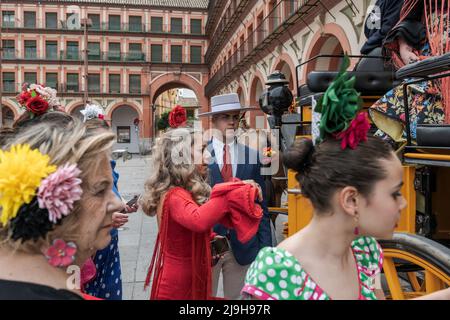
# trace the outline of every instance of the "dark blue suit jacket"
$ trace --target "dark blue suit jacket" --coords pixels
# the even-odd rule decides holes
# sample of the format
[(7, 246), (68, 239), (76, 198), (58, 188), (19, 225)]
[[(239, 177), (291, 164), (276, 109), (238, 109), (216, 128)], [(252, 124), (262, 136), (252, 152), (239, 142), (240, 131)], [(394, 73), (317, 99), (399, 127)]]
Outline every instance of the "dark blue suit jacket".
[[(224, 236), (228, 233), (230, 237), (230, 242), (236, 261), (241, 265), (247, 265), (253, 262), (261, 248), (272, 245), (270, 222), (268, 210), (265, 200), (259, 205), (263, 208), (264, 214), (260, 222), (259, 228), (256, 235), (252, 239), (246, 243), (242, 243), (238, 241), (235, 231), (227, 228), (219, 224), (214, 227), (214, 231), (218, 234)], [(260, 172), (261, 167), (257, 151), (253, 150), (242, 144), (238, 144), (238, 163), (236, 173), (236, 178), (243, 180), (251, 179), (258, 183), (263, 191), (263, 197), (265, 199), (264, 190), (264, 181)], [(210, 184), (213, 186), (218, 183), (224, 183), (219, 167), (216, 160), (214, 151), (211, 140), (207, 147), (211, 155), (211, 163), (209, 164), (210, 176)]]

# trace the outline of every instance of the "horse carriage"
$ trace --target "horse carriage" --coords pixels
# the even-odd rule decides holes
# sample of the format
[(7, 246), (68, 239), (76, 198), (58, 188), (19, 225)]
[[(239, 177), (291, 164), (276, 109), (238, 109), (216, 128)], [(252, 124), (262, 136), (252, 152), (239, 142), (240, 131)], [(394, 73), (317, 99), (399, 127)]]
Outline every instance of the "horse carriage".
[[(421, 81), (438, 79), (450, 76), (450, 53), (442, 56), (420, 61), (404, 67), (395, 72), (387, 68), (383, 56), (348, 56), (361, 59), (349, 74), (356, 77), (356, 90), (360, 91), (365, 110), (393, 87), (399, 85), (403, 85), (407, 138), (405, 144), (396, 152), (402, 161), (404, 173), (404, 185), (401, 192), (409, 204), (403, 211), (392, 240), (380, 240), (384, 253), (382, 285), (388, 299), (409, 299), (433, 292), (450, 286), (450, 201), (447, 194), (450, 189), (450, 125), (417, 125), (417, 137), (413, 142), (409, 120), (411, 115), (408, 97), (410, 93), (408, 87)], [(297, 138), (311, 136), (314, 101), (318, 101), (338, 73), (333, 71), (313, 71), (308, 73), (305, 85), (298, 86), (298, 72), (300, 68), (323, 58), (339, 59), (343, 56), (331, 55), (319, 55), (297, 66), (296, 71), (297, 96), (295, 102), (296, 112), (286, 113), (289, 109), (287, 89), (284, 75), (273, 73), (268, 90), (264, 92), (260, 100), (260, 107), (268, 116), (270, 128), (280, 130), (280, 147), (281, 153)], [(295, 172), (283, 170), (287, 174), (274, 176), (268, 185), (280, 185), (281, 180), (287, 192), (287, 204), (281, 201), (280, 188), (268, 187), (269, 209), (273, 217), (283, 214), (288, 214), (286, 236), (292, 235), (308, 224), (312, 216), (312, 207), (308, 199), (303, 196), (301, 188), (295, 178)]]

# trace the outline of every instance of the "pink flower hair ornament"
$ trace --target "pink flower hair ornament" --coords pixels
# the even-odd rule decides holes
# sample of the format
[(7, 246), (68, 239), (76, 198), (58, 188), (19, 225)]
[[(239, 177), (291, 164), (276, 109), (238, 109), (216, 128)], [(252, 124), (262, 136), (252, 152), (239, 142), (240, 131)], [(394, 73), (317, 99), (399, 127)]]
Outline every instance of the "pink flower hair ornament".
[(54, 223), (55, 223), (64, 216), (69, 215), (73, 209), (74, 202), (80, 200), (82, 193), (81, 184), (82, 180), (78, 178), (81, 172), (76, 166), (75, 164), (70, 165), (66, 164), (57, 169), (55, 172), (51, 174), (42, 181), (38, 191), (37, 198), (41, 209), (47, 208), (49, 215), (49, 220)]

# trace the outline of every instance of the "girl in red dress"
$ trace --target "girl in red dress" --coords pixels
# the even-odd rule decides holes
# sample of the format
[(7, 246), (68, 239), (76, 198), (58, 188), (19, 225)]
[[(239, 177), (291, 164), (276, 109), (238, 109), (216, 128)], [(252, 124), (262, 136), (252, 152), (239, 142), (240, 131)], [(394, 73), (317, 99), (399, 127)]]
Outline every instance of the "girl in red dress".
[(241, 242), (247, 242), (256, 234), (263, 210), (254, 202), (263, 195), (258, 185), (252, 181), (237, 181), (216, 185), (211, 189), (205, 179), (207, 175), (207, 165), (203, 156), (204, 146), (200, 133), (195, 133), (192, 129), (178, 128), (167, 132), (158, 140), (153, 152), (153, 173), (144, 186), (146, 190), (141, 203), (144, 212), (148, 215), (157, 217), (159, 228), (157, 239), (146, 282), (147, 287), (152, 279), (151, 299), (205, 300), (211, 298), (211, 261), (210, 242), (214, 237), (212, 227), (219, 222), (235, 229)]

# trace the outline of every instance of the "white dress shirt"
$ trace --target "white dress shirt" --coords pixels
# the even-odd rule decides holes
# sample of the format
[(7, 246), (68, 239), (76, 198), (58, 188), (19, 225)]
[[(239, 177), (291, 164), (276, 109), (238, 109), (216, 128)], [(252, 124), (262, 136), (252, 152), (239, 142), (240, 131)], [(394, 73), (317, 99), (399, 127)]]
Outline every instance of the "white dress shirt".
[[(213, 137), (212, 140), (212, 145), (214, 150), (216, 161), (219, 167), (220, 172), (221, 171), (223, 167), (224, 146), (223, 142)], [(228, 144), (230, 152), (230, 158), (232, 167), (232, 171), (233, 177), (236, 177), (237, 168), (238, 150), (238, 146), (234, 139), (233, 142), (229, 144)]]

